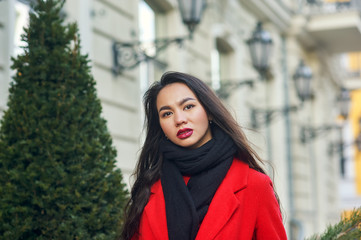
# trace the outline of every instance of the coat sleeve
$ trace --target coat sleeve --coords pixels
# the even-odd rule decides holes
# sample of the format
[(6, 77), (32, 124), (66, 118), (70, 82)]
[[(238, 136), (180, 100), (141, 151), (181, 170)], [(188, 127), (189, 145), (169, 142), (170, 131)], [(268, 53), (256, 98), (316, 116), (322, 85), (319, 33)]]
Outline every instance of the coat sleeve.
[(256, 226), (254, 234), (254, 238), (259, 240), (263, 239), (278, 240), (286, 240), (287, 237), (283, 223), (280, 209), (279, 204), (275, 196), (275, 195), (272, 183), (268, 176), (265, 176), (263, 183), (260, 187), (259, 203), (257, 215)]

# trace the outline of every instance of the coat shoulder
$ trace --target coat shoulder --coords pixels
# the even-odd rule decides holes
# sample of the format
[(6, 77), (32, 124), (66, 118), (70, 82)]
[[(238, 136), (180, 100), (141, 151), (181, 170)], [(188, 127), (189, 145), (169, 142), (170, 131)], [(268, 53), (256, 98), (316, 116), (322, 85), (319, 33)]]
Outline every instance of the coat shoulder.
[(265, 174), (250, 168), (249, 170), (249, 174), (248, 179), (249, 177), (249, 183), (252, 184), (259, 184), (264, 185), (262, 184), (268, 183), (272, 184), (272, 182), (269, 176)]
[(268, 175), (265, 174), (250, 168), (248, 164), (242, 161), (237, 158), (235, 158), (231, 167), (230, 172), (235, 175), (241, 176), (246, 183), (248, 187), (251, 186), (262, 186), (270, 184), (272, 185), (272, 182)]
[(250, 168), (248, 164), (238, 159), (234, 159), (234, 165), (233, 172), (237, 172), (238, 177), (239, 175), (238, 183), (242, 182), (245, 186), (248, 192), (251, 193), (251, 196), (257, 196), (264, 192), (265, 191), (273, 190), (273, 184), (269, 176), (265, 174), (251, 168)]

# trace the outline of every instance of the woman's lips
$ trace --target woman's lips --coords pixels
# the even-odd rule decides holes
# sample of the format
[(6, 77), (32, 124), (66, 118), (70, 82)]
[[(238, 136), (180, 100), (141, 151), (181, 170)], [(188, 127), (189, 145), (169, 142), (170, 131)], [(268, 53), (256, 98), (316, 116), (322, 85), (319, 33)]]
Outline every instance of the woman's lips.
[(181, 139), (184, 139), (190, 137), (193, 133), (193, 129), (187, 128), (183, 128), (185, 129), (180, 129), (177, 133), (177, 137)]

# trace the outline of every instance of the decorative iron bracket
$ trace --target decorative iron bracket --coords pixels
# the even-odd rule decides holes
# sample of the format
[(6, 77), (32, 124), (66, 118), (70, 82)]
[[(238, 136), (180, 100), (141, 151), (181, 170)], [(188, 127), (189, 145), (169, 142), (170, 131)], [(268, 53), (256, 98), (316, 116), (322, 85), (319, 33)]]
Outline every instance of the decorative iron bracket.
[(306, 126), (302, 126), (301, 129), (301, 141), (302, 143), (306, 143), (310, 141), (311, 140), (313, 140), (318, 137), (333, 129), (341, 128), (339, 127), (341, 126), (333, 125), (325, 125), (323, 126), (318, 127)]
[(279, 109), (251, 109), (251, 120), (252, 128), (258, 128), (263, 125), (267, 125), (271, 123), (274, 119), (277, 113), (280, 113), (285, 114), (289, 112), (297, 111), (299, 107), (297, 106), (290, 106)]
[(254, 84), (254, 80), (250, 79), (246, 79), (248, 80), (234, 81), (221, 81), (221, 85), (219, 89), (216, 90), (216, 94), (221, 98), (224, 99), (228, 99), (232, 91), (236, 90), (237, 89), (242, 86), (247, 85), (252, 88)]
[[(145, 46), (145, 43), (137, 41), (138, 42), (118, 42), (114, 41), (112, 46), (113, 54), (113, 65), (112, 70), (115, 75), (121, 74), (124, 70), (128, 69), (132, 69), (138, 66), (141, 62), (153, 60), (157, 57), (159, 53), (166, 49), (169, 45), (174, 43), (179, 45), (181, 48), (185, 40), (193, 38), (191, 35), (183, 37), (169, 38), (157, 39), (150, 43), (148, 43), (152, 46), (147, 49)], [(155, 53), (150, 54), (151, 51)]]

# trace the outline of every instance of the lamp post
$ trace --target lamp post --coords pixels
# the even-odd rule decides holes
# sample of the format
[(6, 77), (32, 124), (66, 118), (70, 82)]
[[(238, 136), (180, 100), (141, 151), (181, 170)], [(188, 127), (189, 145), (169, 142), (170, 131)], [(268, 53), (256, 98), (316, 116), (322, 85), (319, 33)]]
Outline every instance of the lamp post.
[[(312, 95), (311, 86), (312, 74), (312, 70), (305, 64), (303, 60), (300, 60), (298, 65), (293, 76), (293, 78), (298, 98), (299, 98), (301, 102), (302, 107), (305, 100), (311, 99)], [(308, 140), (313, 139), (320, 135), (321, 133), (329, 130), (333, 126), (322, 126), (317, 128), (313, 127), (305, 127), (305, 126), (301, 128), (301, 142), (305, 144)], [(312, 173), (311, 174), (312, 190), (313, 194), (312, 195), (314, 212), (317, 214), (318, 204), (318, 197), (317, 193), (318, 191), (316, 174), (317, 170), (317, 165), (315, 161), (311, 161), (310, 169)], [(309, 155), (310, 159), (316, 158), (315, 157), (314, 149), (310, 144), (309, 148)]]
[[(300, 62), (293, 76), (298, 97), (299, 97), (302, 102), (311, 98), (312, 96), (311, 86), (312, 76), (312, 70), (308, 66), (307, 67), (302, 59)], [(252, 119), (252, 127), (256, 128), (263, 124), (258, 120), (258, 116), (260, 113), (265, 115), (265, 119), (264, 123), (269, 124), (272, 120), (272, 116), (276, 113), (281, 113), (286, 114), (286, 113), (298, 110), (299, 106), (291, 106), (281, 109), (252, 109), (251, 115)], [(306, 131), (310, 132), (312, 130), (306, 129), (308, 130), (302, 129), (303, 135), (304, 135)], [(306, 137), (302, 137), (303, 140)]]
[[(348, 117), (350, 109), (350, 103), (351, 101), (349, 91), (344, 88), (341, 88), (341, 91), (338, 100), (340, 115), (341, 117), (342, 115), (343, 120), (346, 120)], [(342, 177), (346, 176), (345, 175), (345, 165), (346, 159), (344, 153), (344, 147), (345, 147), (343, 142), (344, 122), (342, 122), (342, 125), (340, 131), (340, 137), (341, 141), (339, 147), (338, 146), (340, 157), (340, 168)], [(361, 144), (359, 140), (361, 136), (359, 135), (354, 142), (354, 143), (358, 148), (360, 144)]]
[[(262, 23), (258, 22), (255, 29), (250, 38), (246, 42), (249, 48), (249, 50), (253, 67), (255, 68), (260, 75), (262, 80), (266, 79), (265, 76), (270, 67), (269, 62), (270, 57), (272, 50), (273, 42), (269, 33), (263, 29)], [(271, 120), (270, 115), (276, 111), (272, 110), (265, 110), (251, 109), (251, 113), (252, 123), (253, 127), (258, 127), (257, 118), (258, 113), (266, 114), (266, 125), (268, 126)], [(265, 92), (268, 93), (268, 91)]]
[[(326, 126), (315, 127), (307, 126), (303, 126), (301, 130), (301, 142), (305, 143), (309, 140), (312, 140), (324, 133), (335, 128), (339, 128), (341, 131), (341, 143), (343, 142), (342, 137), (343, 125), (339, 126), (333, 125), (324, 125)], [(338, 101), (340, 114), (345, 120), (347, 118), (350, 110), (350, 105), (351, 101), (349, 91), (343, 88), (341, 90), (340, 96), (337, 101)], [(303, 83), (305, 84), (296, 84), (297, 92), (299, 93), (299, 98), (303, 101), (307, 99), (311, 96), (311, 92), (309, 89), (300, 87), (301, 86), (310, 86), (310, 84)], [(355, 141), (355, 144), (361, 149), (361, 132)], [(310, 82), (310, 78), (303, 77), (304, 82)], [(296, 72), (295, 76), (303, 71), (299, 70), (304, 67), (300, 67)], [(360, 120), (360, 130), (361, 128), (361, 118)], [(357, 142), (359, 138), (360, 143)], [(305, 64), (301, 63), (300, 66)], [(306, 76), (310, 74), (305, 74)], [(299, 79), (302, 79), (300, 76)], [(303, 72), (309, 72), (308, 71)], [(300, 81), (302, 80), (297, 80)]]
[[(263, 29), (261, 22), (258, 22), (255, 29), (252, 34), (250, 38), (246, 42), (249, 48), (252, 64), (257, 71), (260, 75), (262, 80), (266, 78), (266, 74), (270, 67), (269, 62), (270, 57), (272, 50), (273, 42), (269, 33)], [(241, 86), (247, 85), (253, 87), (253, 79), (245, 79), (247, 80), (242, 80), (234, 82), (230, 82), (223, 84), (217, 92), (218, 96), (219, 96), (223, 99), (227, 99), (232, 91), (236, 89)]]
[(306, 66), (303, 60), (300, 60), (300, 62), (293, 76), (293, 80), (294, 80), (297, 93), (297, 94), (299, 98), (302, 102), (311, 98), (312, 97), (311, 86), (312, 75), (312, 71), (310, 67)]
[(269, 69), (269, 63), (270, 57), (272, 52), (273, 42), (269, 33), (263, 29), (262, 24), (261, 22), (258, 22), (256, 28), (253, 32), (251, 38), (246, 41), (248, 45), (251, 57), (253, 67), (259, 72), (262, 78), (262, 80), (265, 79), (266, 74)]
[(196, 27), (201, 21), (203, 11), (206, 5), (206, 0), (178, 0), (178, 4), (182, 19), (183, 23), (187, 26), (189, 33), (187, 36), (176, 37), (172, 38), (167, 38), (155, 39), (151, 44), (151, 48), (154, 48), (155, 50), (153, 55), (149, 55), (144, 47), (142, 42), (138, 41), (132, 42), (120, 42), (114, 41), (112, 46), (113, 56), (113, 65), (112, 70), (115, 75), (119, 74), (123, 71), (127, 69), (132, 69), (138, 66), (141, 62), (146, 61), (154, 60), (162, 50), (163, 52), (169, 45), (174, 43), (181, 46), (186, 39), (192, 39), (193, 34)]
[[(295, 85), (298, 97), (303, 102), (311, 98), (312, 96), (311, 86), (312, 76), (312, 70), (305, 64), (303, 60), (301, 60), (293, 76), (293, 80), (295, 81)], [(295, 111), (299, 108), (296, 106), (290, 106), (283, 109), (271, 109), (267, 110), (267, 109), (263, 110), (259, 109), (252, 109), (252, 119), (253, 119), (252, 123), (253, 127), (257, 128), (260, 125), (257, 119), (259, 113), (265, 114), (265, 123), (268, 124), (272, 121), (272, 115), (275, 113), (283, 113), (285, 114), (292, 111)], [(343, 106), (347, 106), (346, 101), (347, 98), (342, 98)], [(302, 129), (303, 135), (305, 131), (312, 132), (312, 130), (306, 129), (308, 130)], [(347, 109), (349, 108), (344, 108)]]
[(343, 132), (343, 127), (340, 128), (340, 139), (342, 139), (335, 144), (338, 147), (334, 148), (332, 143), (330, 151), (331, 155), (335, 151), (339, 153), (340, 161), (340, 168), (342, 177), (344, 177), (346, 173), (345, 168), (346, 158), (344, 154), (344, 150), (346, 147), (355, 146), (360, 153), (361, 150), (361, 117), (359, 120), (359, 128), (360, 130), (358, 134), (354, 140), (350, 143), (347, 143), (345, 144), (342, 137)]
[[(270, 55), (272, 50), (273, 42), (269, 33), (263, 29), (262, 23), (258, 22), (255, 29), (252, 34), (250, 38), (246, 42), (249, 48), (252, 63), (253, 67), (259, 72), (262, 81), (266, 79), (266, 74), (269, 70), (269, 63)], [(267, 147), (268, 160), (271, 161), (272, 159), (271, 135), (270, 122), (270, 114), (268, 114), (268, 109), (265, 113), (266, 123)], [(256, 111), (253, 109), (251, 109), (251, 117), (252, 125), (255, 126), (257, 120), (256, 115), (261, 111)], [(269, 101), (268, 96), (268, 92), (267, 87), (265, 88), (266, 92), (265, 95), (266, 101)]]

